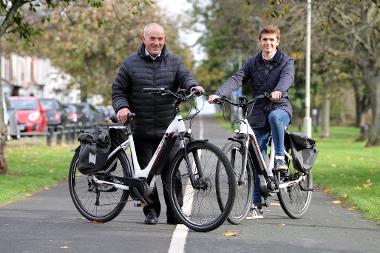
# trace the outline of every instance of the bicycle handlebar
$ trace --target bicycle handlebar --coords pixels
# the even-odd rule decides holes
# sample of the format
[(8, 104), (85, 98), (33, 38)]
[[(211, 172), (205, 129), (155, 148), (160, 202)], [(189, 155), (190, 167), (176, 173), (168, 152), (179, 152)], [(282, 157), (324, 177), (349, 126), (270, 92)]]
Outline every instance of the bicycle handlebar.
[[(215, 99), (214, 100), (215, 103), (220, 104), (224, 101), (227, 102), (232, 105), (240, 107), (244, 107), (256, 102), (259, 99), (261, 99), (265, 97), (267, 98), (271, 98), (271, 94), (270, 92), (266, 92), (262, 95), (259, 95), (252, 99), (249, 102), (245, 96), (239, 96), (238, 98), (238, 102), (236, 103), (232, 101), (226, 97), (222, 97)], [(287, 97), (287, 93), (285, 92), (282, 97)]]
[[(117, 119), (116, 115), (112, 115), (114, 116), (110, 116), (109, 119), (110, 121), (111, 119), (112, 123), (119, 123), (118, 119)], [(136, 115), (135, 113), (131, 113), (131, 111), (128, 115), (128, 120), (136, 116)]]
[(186, 90), (182, 89), (177, 92), (174, 92), (169, 89), (165, 88), (143, 88), (143, 92), (146, 93), (150, 93), (154, 95), (171, 95), (175, 97), (177, 99), (181, 101), (185, 101), (189, 99), (191, 97), (195, 95), (197, 96), (202, 94), (194, 87), (193, 86), (190, 90), (190, 94), (186, 95)]
[(232, 105), (240, 107), (244, 107), (249, 105), (250, 104), (254, 103), (259, 99), (261, 99), (265, 97), (269, 98), (272, 95), (269, 93), (265, 93), (264, 95), (260, 95), (256, 97), (249, 101), (248, 102), (247, 98), (242, 96), (238, 97), (238, 102), (236, 103), (232, 101), (226, 97), (222, 97), (215, 99), (214, 100), (215, 103), (220, 104), (224, 101), (227, 102)]

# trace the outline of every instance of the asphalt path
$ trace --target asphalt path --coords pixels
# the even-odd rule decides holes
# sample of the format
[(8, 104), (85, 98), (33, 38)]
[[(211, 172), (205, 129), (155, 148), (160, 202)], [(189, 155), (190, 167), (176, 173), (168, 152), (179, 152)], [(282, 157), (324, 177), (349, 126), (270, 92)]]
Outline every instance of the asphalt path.
[[(70, 199), (67, 182), (62, 182), (56, 186), (0, 208), (0, 253), (35, 253), (76, 252), (80, 253), (125, 252), (168, 252), (171, 244), (176, 244), (180, 240), (172, 239), (173, 231), (183, 231), (182, 225), (167, 225), (165, 217), (160, 217), (159, 224), (155, 225), (145, 225), (143, 212), (141, 208), (134, 207), (134, 203), (128, 203), (120, 215), (112, 221), (104, 224), (91, 223), (84, 219), (76, 210)], [(380, 252), (380, 227), (373, 222), (364, 219), (360, 213), (334, 203), (335, 199), (318, 190), (313, 193), (313, 199), (309, 210), (303, 219), (296, 220), (288, 218), (279, 205), (275, 198), (271, 199), (271, 206), (265, 208), (264, 219), (248, 220), (239, 225), (231, 225), (227, 222), (216, 230), (206, 233), (199, 233), (190, 231), (184, 236), (184, 252), (286, 252), (299, 253), (312, 252), (362, 252), (369, 253)], [(204, 129), (203, 136), (221, 147), (230, 134), (219, 127), (217, 123), (208, 118), (202, 118)], [(193, 132), (195, 136), (199, 136), (199, 121), (193, 123)], [(235, 236), (226, 236), (225, 231), (232, 231)], [(163, 189), (159, 184), (159, 193)], [(173, 252), (180, 252), (177, 247)], [(165, 213), (163, 200), (163, 209), (161, 213)]]

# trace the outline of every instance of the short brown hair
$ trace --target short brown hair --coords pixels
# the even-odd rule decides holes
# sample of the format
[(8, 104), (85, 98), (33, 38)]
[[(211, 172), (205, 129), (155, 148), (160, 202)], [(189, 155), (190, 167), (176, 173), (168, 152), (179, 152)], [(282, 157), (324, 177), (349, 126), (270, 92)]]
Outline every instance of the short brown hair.
[(277, 26), (273, 25), (268, 25), (264, 27), (260, 32), (259, 37), (259, 41), (261, 38), (262, 34), (276, 34), (278, 40), (280, 40), (280, 30)]

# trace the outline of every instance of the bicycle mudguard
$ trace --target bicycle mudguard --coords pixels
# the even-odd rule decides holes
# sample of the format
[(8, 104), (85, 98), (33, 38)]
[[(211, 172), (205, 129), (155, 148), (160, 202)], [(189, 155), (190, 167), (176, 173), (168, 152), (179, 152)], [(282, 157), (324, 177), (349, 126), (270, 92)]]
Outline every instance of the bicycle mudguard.
[(204, 143), (208, 142), (207, 138), (206, 140), (195, 140), (189, 139), (189, 141), (185, 142), (185, 143), (184, 147), (179, 149), (179, 150), (174, 157), (176, 157), (179, 152), (184, 152), (185, 154), (185, 158), (187, 162), (188, 164), (189, 162), (188, 158), (186, 154), (188, 153), (187, 151), (187, 147), (189, 144), (198, 143)]
[(190, 140), (187, 142), (186, 142), (185, 146), (190, 144), (191, 143), (199, 143), (197, 142), (202, 143), (208, 142), (208, 139), (198, 139), (196, 140)]

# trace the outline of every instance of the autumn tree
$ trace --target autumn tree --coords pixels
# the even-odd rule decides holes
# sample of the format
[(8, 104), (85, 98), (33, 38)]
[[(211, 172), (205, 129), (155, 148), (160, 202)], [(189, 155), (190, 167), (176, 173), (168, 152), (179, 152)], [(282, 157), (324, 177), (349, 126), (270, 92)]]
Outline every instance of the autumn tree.
[[(43, 26), (40, 24), (49, 24), (52, 17), (52, 13), (56, 10), (64, 16), (67, 11), (73, 12), (77, 8), (85, 6), (97, 7), (97, 8), (102, 6), (103, 1), (97, 0), (4, 0), (0, 2), (0, 41), (4, 42), (3, 38), (6, 37), (17, 36), (19, 40), (28, 42), (37, 35), (41, 35), (43, 31)], [(6, 138), (6, 128), (4, 124), (2, 87), (0, 83), (0, 167), (0, 173), (6, 174), (7, 168), (6, 162), (4, 154), (4, 150)], [(130, 2), (136, 6), (139, 6), (141, 1), (131, 0)], [(97, 25), (101, 23), (101, 19), (98, 19)], [(91, 45), (89, 45), (89, 50), (91, 50)]]
[[(77, 1), (73, 0), (4, 0), (0, 2), (0, 46), (1, 44), (2, 38), (8, 34), (18, 34), (19, 37), (24, 40), (28, 40), (33, 36), (39, 34), (41, 31), (35, 28), (35, 24), (39, 21), (44, 22), (49, 19), (49, 11), (58, 8), (65, 8), (71, 3)], [(4, 123), (3, 92), (1, 82), (0, 85), (0, 173), (5, 174), (7, 171), (7, 166), (4, 154), (4, 151), (7, 133), (6, 132), (6, 127)], [(95, 0), (87, 0), (86, 3), (95, 6), (100, 6), (102, 2)], [(35, 17), (34, 13), (39, 13), (38, 18), (30, 18), (30, 16)]]
[[(64, 15), (58, 11), (52, 15), (51, 21), (42, 29), (46, 32), (34, 42), (35, 46), (31, 47), (18, 48), (25, 53), (36, 55), (50, 59), (54, 65), (73, 78), (73, 86), (80, 89), (82, 101), (92, 96), (99, 94), (103, 96), (106, 103), (110, 103), (111, 95), (111, 85), (118, 69), (126, 56), (138, 50), (141, 41), (143, 28), (147, 23), (154, 22), (161, 23), (166, 29), (168, 49), (180, 55), (188, 67), (192, 67), (192, 57), (189, 49), (184, 47), (178, 40), (178, 30), (175, 23), (163, 15), (159, 7), (150, 1), (110, 0), (103, 7), (95, 9), (84, 5), (78, 12), (78, 8), (66, 8)], [(11, 43), (9, 50), (14, 49), (15, 43)]]

